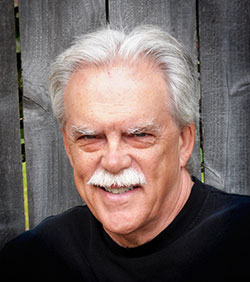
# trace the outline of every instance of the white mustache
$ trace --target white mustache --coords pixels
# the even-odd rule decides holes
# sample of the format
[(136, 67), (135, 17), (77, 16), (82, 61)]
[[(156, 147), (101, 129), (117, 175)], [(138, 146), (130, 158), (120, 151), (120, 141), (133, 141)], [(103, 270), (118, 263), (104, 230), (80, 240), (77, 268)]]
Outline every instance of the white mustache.
[(127, 168), (117, 174), (112, 174), (103, 169), (100, 169), (95, 172), (92, 176), (87, 183), (87, 184), (92, 185), (106, 187), (116, 186), (121, 187), (125, 187), (139, 185), (144, 185), (146, 184), (146, 180), (144, 174), (140, 172), (133, 168)]

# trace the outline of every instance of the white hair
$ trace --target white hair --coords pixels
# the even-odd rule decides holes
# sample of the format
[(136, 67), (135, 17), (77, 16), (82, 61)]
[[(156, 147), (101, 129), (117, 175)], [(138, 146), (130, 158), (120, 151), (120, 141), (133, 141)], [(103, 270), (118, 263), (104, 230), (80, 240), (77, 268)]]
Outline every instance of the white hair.
[(49, 83), (49, 90), (51, 98), (53, 112), (59, 123), (63, 127), (65, 122), (64, 101), (64, 92), (67, 84), (72, 73), (78, 69), (90, 66), (102, 67), (110, 65), (117, 59), (126, 62), (136, 62), (143, 58), (148, 59), (161, 70), (164, 75), (170, 94), (170, 103), (172, 116), (179, 126), (184, 126), (198, 120), (198, 104), (195, 95), (196, 84), (194, 74), (194, 66), (191, 58), (180, 43), (168, 33), (155, 26), (142, 25), (135, 28), (130, 32), (126, 34), (124, 31), (113, 29), (109, 27), (97, 31), (77, 38), (72, 46), (57, 57), (51, 68)]
[(98, 169), (92, 176), (87, 183), (87, 184), (92, 185), (103, 187), (111, 187), (113, 186), (118, 187), (122, 187), (139, 185), (141, 186), (146, 184), (146, 180), (144, 174), (140, 172), (133, 168), (128, 168), (123, 170), (119, 173), (117, 174), (112, 174), (107, 171), (103, 169)]

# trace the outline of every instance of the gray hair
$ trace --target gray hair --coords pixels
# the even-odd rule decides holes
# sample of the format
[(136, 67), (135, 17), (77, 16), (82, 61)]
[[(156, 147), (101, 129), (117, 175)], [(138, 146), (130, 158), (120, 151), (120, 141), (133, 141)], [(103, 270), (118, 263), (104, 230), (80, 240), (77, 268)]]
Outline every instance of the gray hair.
[(161, 70), (164, 75), (170, 94), (171, 104), (170, 102), (172, 116), (179, 126), (183, 126), (187, 125), (198, 120), (198, 107), (197, 100), (195, 96), (196, 87), (194, 67), (191, 57), (179, 42), (169, 34), (157, 27), (145, 25), (135, 28), (127, 34), (123, 31), (114, 29), (108, 27), (89, 34), (84, 35), (78, 38), (71, 47), (58, 56), (55, 62), (52, 64), (49, 81), (49, 90), (51, 98), (53, 112), (59, 123), (63, 127), (65, 123), (64, 100), (64, 92), (67, 84), (72, 73), (85, 66), (94, 66), (99, 67), (111, 64), (114, 60), (119, 59), (126, 62), (133, 62), (141, 58), (145, 58), (151, 60)]

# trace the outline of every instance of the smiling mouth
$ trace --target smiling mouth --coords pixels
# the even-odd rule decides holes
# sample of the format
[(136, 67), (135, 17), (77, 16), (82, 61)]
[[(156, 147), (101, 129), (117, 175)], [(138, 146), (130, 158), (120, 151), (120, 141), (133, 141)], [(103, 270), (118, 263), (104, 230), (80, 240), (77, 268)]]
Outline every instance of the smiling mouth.
[(140, 187), (141, 186), (135, 185), (136, 186), (120, 187), (111, 187), (95, 186), (100, 188), (102, 189), (106, 192), (113, 194), (122, 194), (130, 191)]

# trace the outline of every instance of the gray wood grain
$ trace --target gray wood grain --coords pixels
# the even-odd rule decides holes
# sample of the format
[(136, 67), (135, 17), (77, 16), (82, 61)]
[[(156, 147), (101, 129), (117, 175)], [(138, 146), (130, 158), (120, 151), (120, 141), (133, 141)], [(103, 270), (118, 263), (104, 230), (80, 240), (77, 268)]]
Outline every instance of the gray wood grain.
[[(125, 1), (121, 0), (109, 0), (109, 20), (111, 25), (121, 27), (129, 30), (138, 25), (145, 24), (151, 24), (159, 26), (177, 38), (189, 51), (193, 56), (194, 62), (197, 62), (197, 47), (196, 24), (196, 1), (192, 0), (188, 1), (182, 0), (139, 0), (141, 1), (129, 0)], [(199, 125), (197, 125), (196, 144), (193, 155), (193, 157), (196, 163), (193, 174), (199, 178), (201, 178), (200, 163)], [(198, 92), (193, 94), (199, 99)]]
[(242, 194), (250, 194), (250, 111), (250, 5), (250, 1), (246, 0), (237, 1), (223, 0), (212, 0), (208, 1), (204, 0), (199, 0), (200, 35), (201, 86), (202, 94), (202, 104), (205, 170), (205, 181), (216, 186), (221, 189)]
[(196, 1), (192, 0), (188, 1), (180, 0), (129, 0), (125, 1), (119, 0), (109, 0), (109, 17), (110, 23), (116, 26), (125, 28), (129, 30), (134, 27), (141, 24), (151, 24), (160, 26), (174, 36), (181, 42), (196, 56)]
[(24, 220), (23, 188), (22, 179), (21, 152), (20, 134), (19, 113), (18, 82), (17, 74), (16, 57), (15, 31), (14, 12), (14, 7), (13, 2), (6, 0), (1, 1), (0, 10), (0, 97), (0, 182), (0, 249), (4, 243), (14, 237), (25, 229)]
[(105, 0), (99, 0), (92, 1), (88, 0), (56, 0), (52, 1), (48, 0), (26, 0), (20, 2), (20, 17), (21, 39), (22, 61), (23, 67), (24, 111), (26, 149), (27, 170), (28, 176), (30, 227), (32, 227), (48, 215), (55, 214), (75, 205), (82, 203), (76, 191), (74, 184), (71, 167), (64, 151), (60, 130), (52, 114), (48, 93), (47, 85), (49, 65), (58, 54), (70, 45), (75, 36), (88, 32), (102, 25), (106, 22), (105, 8)]

